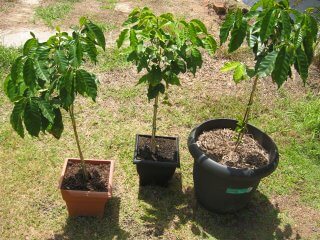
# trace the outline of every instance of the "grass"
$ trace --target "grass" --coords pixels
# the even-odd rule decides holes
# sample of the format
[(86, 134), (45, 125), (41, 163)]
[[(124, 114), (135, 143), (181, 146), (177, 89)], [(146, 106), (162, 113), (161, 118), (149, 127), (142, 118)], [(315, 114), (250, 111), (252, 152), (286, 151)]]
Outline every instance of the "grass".
[(61, 0), (46, 6), (40, 6), (36, 8), (35, 12), (35, 16), (43, 21), (47, 25), (52, 28), (53, 28), (56, 21), (59, 20), (63, 19), (70, 13), (73, 8), (73, 5), (79, 0)]
[[(268, 133), (278, 145), (281, 157), (278, 169), (269, 177), (262, 181), (249, 207), (237, 213), (224, 215), (210, 214), (196, 203), (193, 193), (192, 167), (193, 161), (187, 149), (186, 140), (191, 128), (205, 119), (223, 117), (237, 118), (243, 113), (247, 95), (230, 92), (227, 97), (217, 92), (203, 97), (198, 94), (210, 91), (210, 82), (194, 82), (181, 88), (170, 89), (172, 107), (159, 105), (158, 135), (180, 135), (181, 166), (168, 188), (151, 187), (139, 188), (136, 170), (132, 162), (134, 139), (135, 133), (151, 133), (152, 103), (148, 104), (145, 94), (146, 90), (143, 85), (136, 86), (137, 76), (126, 61), (120, 50), (109, 48), (99, 56), (98, 66), (87, 66), (98, 72), (101, 80), (99, 96), (96, 103), (80, 97), (77, 101), (76, 114), (81, 141), (86, 158), (95, 158), (116, 159), (114, 198), (107, 203), (106, 214), (103, 219), (86, 218), (68, 219), (65, 205), (56, 187), (64, 157), (78, 156), (69, 120), (64, 113), (65, 129), (62, 139), (58, 141), (47, 135), (41, 135), (39, 139), (28, 137), (21, 139), (13, 131), (8, 120), (12, 106), (0, 90), (0, 159), (0, 182), (1, 190), (0, 213), (0, 235), (5, 239), (184, 239), (288, 239), (297, 237), (296, 233), (303, 234), (302, 239), (319, 239), (319, 232), (305, 230), (311, 223), (320, 227), (319, 217), (312, 218), (312, 213), (320, 213), (320, 146), (319, 141), (320, 125), (320, 100), (318, 95), (300, 93), (299, 97), (291, 96), (290, 90), (282, 89), (281, 94), (273, 96), (273, 103), (266, 102), (264, 95), (258, 95), (254, 107), (254, 114), (251, 123)], [(3, 78), (19, 51), (15, 49), (0, 47), (0, 72)], [(273, 202), (279, 202), (278, 208)]]
[(106, 10), (112, 10), (114, 9), (116, 4), (119, 1), (117, 0), (99, 0), (102, 4), (101, 9)]

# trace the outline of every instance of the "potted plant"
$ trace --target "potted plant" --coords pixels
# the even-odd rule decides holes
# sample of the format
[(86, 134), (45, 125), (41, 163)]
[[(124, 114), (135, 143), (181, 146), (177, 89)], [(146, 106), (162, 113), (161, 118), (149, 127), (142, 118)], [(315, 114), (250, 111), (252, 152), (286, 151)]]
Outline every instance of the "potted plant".
[(79, 26), (75, 28), (71, 36), (57, 28), (56, 34), (50, 37), (46, 42), (40, 43), (32, 32), (32, 38), (26, 41), (23, 48), (22, 55), (18, 57), (11, 68), (11, 72), (5, 80), (4, 87), (6, 94), (14, 105), (10, 119), (13, 128), (22, 138), (26, 129), (31, 136), (38, 137), (40, 132), (52, 134), (56, 139), (60, 138), (64, 128), (61, 109), (66, 110), (70, 117), (79, 154), (79, 159), (69, 158), (65, 160), (59, 184), (63, 198), (66, 202), (68, 210), (70, 216), (102, 216), (107, 199), (111, 197), (112, 191), (112, 181), (114, 162), (109, 160), (85, 160), (81, 148), (78, 135), (74, 110), (74, 101), (78, 94), (90, 97), (94, 102), (97, 95), (97, 85), (98, 81), (95, 75), (86, 71), (82, 66), (85, 60), (90, 58), (93, 62), (97, 62), (97, 47), (105, 48), (105, 38), (100, 28), (89, 20), (81, 17)]
[(246, 15), (240, 10), (229, 12), (220, 29), (220, 45), (226, 42), (231, 31), (231, 36), (228, 47), (229, 53), (237, 50), (243, 43), (246, 37), (248, 47), (252, 50), (255, 57), (255, 67), (251, 68), (240, 62), (230, 62), (225, 64), (221, 71), (233, 71), (233, 78), (236, 83), (249, 78), (253, 79), (252, 89), (243, 119), (239, 121), (228, 119), (218, 119), (206, 121), (194, 129), (190, 134), (188, 141), (189, 150), (194, 158), (194, 176), (195, 194), (199, 202), (209, 210), (220, 212), (228, 212), (240, 209), (246, 205), (262, 178), (272, 173), (277, 167), (279, 156), (276, 145), (268, 135), (248, 123), (255, 93), (260, 79), (266, 79), (269, 75), (279, 88), (292, 74), (292, 64), (305, 84), (308, 76), (308, 69), (311, 63), (318, 31), (317, 22), (308, 12), (302, 13), (290, 8), (288, 0), (279, 1), (271, 0), (259, 0)]
[(171, 13), (167, 13), (157, 16), (148, 8), (138, 9), (132, 11), (124, 24), (126, 28), (120, 33), (117, 43), (119, 48), (123, 45), (126, 40), (130, 40), (126, 50), (127, 54), (127, 60), (134, 63), (137, 67), (138, 73), (144, 70), (143, 75), (139, 80), (137, 84), (146, 84), (148, 88), (147, 96), (149, 101), (153, 100), (153, 110), (152, 135), (136, 135), (136, 139), (133, 164), (136, 164), (138, 173), (140, 178), (140, 185), (144, 185), (154, 183), (160, 185), (166, 185), (174, 173), (176, 168), (180, 166), (179, 153), (179, 141), (178, 137), (174, 137), (156, 136), (157, 125), (156, 121), (159, 102), (160, 94), (164, 94), (164, 102), (167, 102), (168, 98), (167, 91), (170, 85), (180, 85), (179, 74), (189, 71), (195, 75), (197, 69), (202, 66), (202, 55), (198, 48), (204, 48), (212, 55), (216, 49), (216, 43), (214, 39), (208, 32), (205, 26), (200, 20), (196, 19), (187, 22), (183, 20), (177, 20)]

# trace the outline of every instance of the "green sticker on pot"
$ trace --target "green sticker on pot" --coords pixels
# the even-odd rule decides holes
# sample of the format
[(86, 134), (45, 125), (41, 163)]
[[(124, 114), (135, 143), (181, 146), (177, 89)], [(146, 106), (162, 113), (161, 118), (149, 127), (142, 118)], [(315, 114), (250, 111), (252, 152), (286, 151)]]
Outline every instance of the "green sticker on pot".
[(251, 192), (251, 190), (254, 188), (250, 187), (248, 188), (227, 188), (226, 193), (233, 194), (243, 194)]

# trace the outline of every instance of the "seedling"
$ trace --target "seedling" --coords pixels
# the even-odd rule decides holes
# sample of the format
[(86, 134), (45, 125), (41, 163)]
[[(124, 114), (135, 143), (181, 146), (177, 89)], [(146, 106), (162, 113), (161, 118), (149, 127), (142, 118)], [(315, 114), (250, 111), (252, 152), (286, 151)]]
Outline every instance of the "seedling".
[(249, 78), (253, 78), (253, 84), (249, 99), (243, 119), (239, 121), (238, 128), (239, 133), (237, 138), (236, 147), (237, 148), (246, 130), (259, 78), (266, 79), (269, 75), (278, 86), (279, 89), (287, 79), (292, 77), (292, 64), (305, 84), (308, 77), (308, 70), (313, 58), (315, 44), (317, 39), (318, 27), (316, 20), (310, 13), (310, 9), (303, 13), (290, 8), (288, 0), (277, 1), (275, 0), (261, 0), (254, 4), (247, 14), (243, 14), (240, 9), (228, 13), (220, 29), (220, 43), (221, 45), (227, 41), (229, 34), (231, 35), (228, 47), (228, 52), (233, 52), (243, 45), (246, 38), (248, 47), (251, 49), (255, 57), (255, 64), (254, 68), (250, 68), (243, 63), (239, 62), (227, 62), (221, 70), (223, 71), (233, 71), (233, 79), (236, 83)]
[(91, 74), (81, 67), (87, 58), (97, 63), (97, 45), (105, 50), (105, 38), (100, 28), (89, 20), (85, 18), (81, 18), (79, 27), (75, 29), (71, 36), (66, 32), (61, 32), (58, 27), (56, 34), (50, 37), (46, 42), (40, 43), (32, 32), (32, 38), (26, 41), (23, 48), (23, 53), (15, 61), (8, 76), (5, 81), (4, 86), (5, 93), (14, 105), (10, 118), (11, 125), (16, 132), (23, 138), (25, 134), (25, 128), (31, 136), (38, 137), (40, 132), (52, 134), (56, 139), (60, 138), (64, 128), (61, 109), (65, 110), (69, 113), (79, 154), (81, 161), (81, 167), (86, 179), (88, 178), (83, 155), (80, 144), (77, 130), (74, 109), (74, 103), (75, 99), (78, 94), (90, 97), (94, 102), (97, 95), (97, 85), (98, 81), (95, 75)]
[(204, 24), (199, 19), (194, 19), (189, 22), (182, 20), (176, 20), (172, 13), (167, 13), (157, 16), (147, 7), (142, 9), (134, 9), (124, 23), (125, 28), (121, 33), (117, 41), (119, 49), (123, 45), (126, 40), (129, 40), (129, 46), (127, 46), (127, 61), (133, 62), (137, 67), (138, 72), (144, 71), (145, 74), (139, 79), (138, 84), (145, 83), (148, 87), (148, 91), (147, 96), (149, 100), (154, 99), (151, 147), (152, 154), (156, 152), (156, 144), (155, 139), (157, 127), (157, 113), (160, 93), (164, 95), (164, 100), (167, 101), (168, 97), (167, 91), (170, 85), (176, 85), (180, 86), (179, 74), (189, 71), (195, 75), (197, 71), (202, 65), (202, 55), (199, 49), (202, 48), (206, 49), (212, 55), (216, 50), (216, 42), (210, 34)]

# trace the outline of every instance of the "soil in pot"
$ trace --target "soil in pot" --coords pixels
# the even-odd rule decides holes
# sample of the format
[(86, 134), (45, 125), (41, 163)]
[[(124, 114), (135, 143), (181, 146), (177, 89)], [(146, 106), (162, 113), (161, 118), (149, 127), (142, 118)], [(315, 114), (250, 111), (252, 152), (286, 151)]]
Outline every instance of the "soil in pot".
[(230, 129), (217, 129), (211, 131), (203, 132), (199, 137), (197, 143), (199, 147), (207, 156), (223, 165), (230, 167), (242, 169), (250, 168), (255, 169), (263, 167), (270, 163), (270, 159), (268, 154), (249, 134), (245, 134), (239, 146), (235, 149), (236, 145), (236, 141), (238, 133)]
[(81, 169), (81, 164), (74, 162), (68, 162), (64, 177), (63, 179), (61, 188), (65, 190), (74, 190), (87, 191), (104, 192), (108, 192), (108, 188), (110, 168), (111, 163), (105, 164), (94, 164), (86, 163), (86, 167), (88, 174), (88, 181), (85, 180), (83, 173)]
[(176, 141), (175, 139), (161, 138), (156, 138), (156, 144), (157, 148), (155, 153), (152, 153), (151, 148), (151, 137), (140, 136), (139, 138), (138, 149), (137, 158), (144, 160), (152, 160), (163, 162), (172, 162), (176, 161)]

